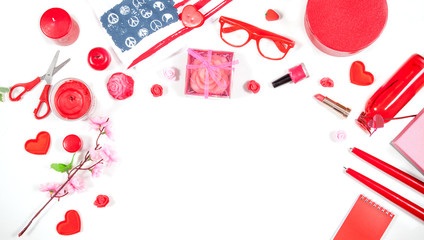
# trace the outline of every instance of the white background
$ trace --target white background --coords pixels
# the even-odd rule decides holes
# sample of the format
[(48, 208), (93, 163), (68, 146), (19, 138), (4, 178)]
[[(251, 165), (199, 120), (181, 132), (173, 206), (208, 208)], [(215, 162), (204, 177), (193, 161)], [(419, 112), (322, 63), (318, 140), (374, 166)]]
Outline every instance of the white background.
[[(74, 209), (80, 213), (83, 231), (66, 239), (144, 239), (149, 240), (190, 239), (330, 239), (359, 195), (363, 194), (385, 207), (396, 215), (383, 239), (424, 239), (424, 223), (369, 189), (345, 173), (343, 167), (351, 167), (424, 207), (424, 196), (351, 154), (348, 148), (358, 147), (423, 180), (423, 176), (389, 144), (407, 124), (409, 119), (392, 121), (369, 138), (354, 122), (363, 109), (366, 101), (413, 53), (424, 54), (424, 1), (388, 1), (389, 15), (387, 24), (380, 38), (363, 52), (344, 58), (332, 57), (317, 50), (306, 35), (303, 22), (307, 0), (290, 0), (234, 1), (217, 14), (239, 19), (295, 40), (296, 45), (281, 62), (266, 60), (259, 55), (253, 42), (242, 48), (232, 48), (220, 40), (218, 21), (209, 21), (158, 52), (155, 61), (148, 59), (129, 71), (115, 57), (107, 70), (99, 72), (91, 69), (85, 60), (90, 49), (100, 46), (110, 49), (110, 42), (100, 27), (87, 1), (5, 1), (0, 9), (1, 43), (1, 87), (32, 80), (46, 71), (56, 50), (61, 49), (59, 63), (70, 56), (71, 62), (53, 77), (55, 82), (67, 77), (75, 77), (87, 82), (98, 102), (93, 116), (110, 116), (115, 136), (114, 145), (120, 161), (101, 177), (94, 180), (85, 172), (86, 190), (54, 202), (41, 214), (22, 238), (27, 239), (60, 239), (55, 229), (67, 210)], [(94, 142), (96, 133), (89, 130), (87, 121), (64, 121), (52, 114), (44, 120), (35, 120), (33, 112), (44, 84), (40, 85), (18, 102), (0, 102), (0, 239), (16, 239), (18, 233), (49, 198), (38, 190), (40, 184), (53, 181), (64, 181), (65, 176), (48, 168), (52, 162), (70, 162), (71, 154), (64, 151), (61, 144), (67, 134), (77, 134), (84, 140), (84, 153)], [(234, 51), (239, 62), (234, 75), (231, 99), (207, 99), (187, 97), (183, 95), (187, 47), (205, 49)], [(60, 47), (41, 34), (39, 20), (43, 12), (52, 7), (61, 7), (67, 10), (79, 24), (81, 32), (78, 40), (72, 46)], [(107, 94), (106, 83), (110, 74), (123, 71), (135, 78), (134, 96), (119, 102)], [(296, 84), (287, 84), (273, 90), (270, 83), (301, 62), (305, 63), (311, 77)], [(360, 59), (375, 76), (375, 83), (367, 88), (349, 83), (350, 64)], [(24, 150), (24, 143), (41, 131), (49, 131), (53, 142), (46, 156), (31, 155)], [(312, 98), (319, 92), (351, 108), (353, 112), (344, 120)], [(397, 116), (417, 114), (424, 106), (424, 92), (420, 91)], [(172, 83), (160, 78), (158, 72), (168, 65), (180, 69), (180, 79)], [(99, 193), (111, 197), (111, 202), (106, 208), (98, 209), (92, 204)], [(281, 12), (284, 18), (275, 22), (266, 22), (264, 15), (269, 7)], [(244, 90), (243, 85), (252, 78), (261, 84), (261, 91), (255, 95)], [(165, 87), (165, 94), (159, 98), (152, 98), (150, 87), (157, 83)], [(339, 143), (332, 140), (331, 133), (343, 129), (347, 134), (346, 141)], [(330, 76), (335, 82), (335, 88), (321, 88), (319, 79)]]

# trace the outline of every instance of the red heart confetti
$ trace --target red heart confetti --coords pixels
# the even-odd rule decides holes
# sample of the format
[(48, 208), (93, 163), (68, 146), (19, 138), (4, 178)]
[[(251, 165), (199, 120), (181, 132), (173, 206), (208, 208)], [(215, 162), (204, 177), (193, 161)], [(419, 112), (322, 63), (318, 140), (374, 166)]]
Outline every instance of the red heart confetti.
[(66, 212), (64, 221), (59, 222), (56, 228), (57, 232), (61, 235), (72, 235), (77, 233), (80, 232), (81, 228), (81, 222), (80, 217), (77, 211), (73, 210), (70, 210)]
[(30, 153), (38, 155), (45, 155), (48, 151), (50, 144), (50, 135), (48, 132), (42, 131), (37, 134), (36, 139), (31, 139), (25, 142), (25, 150)]
[(186, 27), (193, 28), (200, 27), (204, 22), (204, 15), (197, 10), (197, 8), (192, 5), (187, 5), (183, 10), (181, 14), (181, 20), (184, 26)]
[(384, 118), (379, 114), (375, 114), (377, 115), (374, 115), (373, 119), (368, 122), (368, 125), (369, 127), (377, 129), (378, 128), (383, 128), (384, 126)]
[(350, 70), (350, 80), (353, 84), (361, 86), (366, 86), (371, 85), (374, 81), (374, 75), (369, 72), (365, 71), (365, 64), (360, 61), (356, 61), (352, 63)]
[(266, 16), (266, 20), (269, 21), (274, 21), (279, 20), (280, 16), (279, 15), (276, 11), (272, 9), (268, 9), (265, 15)]

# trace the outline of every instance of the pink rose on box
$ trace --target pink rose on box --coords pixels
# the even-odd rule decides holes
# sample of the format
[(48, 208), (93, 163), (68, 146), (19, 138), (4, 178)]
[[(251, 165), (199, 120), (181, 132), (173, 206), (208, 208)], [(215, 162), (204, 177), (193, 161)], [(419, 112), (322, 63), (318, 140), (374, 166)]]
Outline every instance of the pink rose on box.
[(203, 50), (188, 49), (188, 55), (186, 79), (186, 85), (185, 94), (192, 95), (203, 96), (206, 98), (211, 97), (230, 97), (231, 76), (233, 69), (233, 65), (238, 63), (236, 61), (232, 61), (234, 53), (221, 51)]
[(177, 70), (175, 68), (171, 67), (170, 68), (166, 68), (162, 70), (163, 77), (167, 80), (174, 81), (177, 79)]
[(127, 75), (123, 73), (114, 73), (110, 78), (107, 84), (107, 88), (110, 95), (114, 98), (120, 100), (122, 100), (132, 96), (133, 92), (134, 85), (134, 81), (132, 77)]

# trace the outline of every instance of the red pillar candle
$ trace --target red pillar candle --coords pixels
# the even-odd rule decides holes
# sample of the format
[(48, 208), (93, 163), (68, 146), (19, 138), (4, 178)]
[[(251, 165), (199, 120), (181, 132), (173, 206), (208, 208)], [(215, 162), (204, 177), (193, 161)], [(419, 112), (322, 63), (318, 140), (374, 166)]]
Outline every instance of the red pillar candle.
[(76, 41), (79, 35), (79, 27), (76, 21), (64, 10), (60, 8), (52, 8), (44, 12), (40, 20), (40, 27), (45, 36), (49, 38), (53, 39), (56, 44), (64, 46), (70, 45)]
[(90, 90), (86, 84), (80, 80), (72, 78), (68, 78), (61, 81), (54, 86), (50, 100), (52, 107), (54, 113), (61, 118), (69, 120), (75, 120), (87, 117), (94, 106), (94, 98)]

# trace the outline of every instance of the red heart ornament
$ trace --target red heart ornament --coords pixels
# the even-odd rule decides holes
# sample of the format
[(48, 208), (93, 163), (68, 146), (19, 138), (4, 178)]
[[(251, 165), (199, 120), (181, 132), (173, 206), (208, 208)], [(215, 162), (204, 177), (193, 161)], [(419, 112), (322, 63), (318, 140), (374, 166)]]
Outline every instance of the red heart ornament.
[(50, 144), (50, 135), (48, 132), (42, 131), (37, 134), (36, 139), (31, 139), (25, 142), (25, 150), (30, 153), (38, 155), (45, 155), (48, 151)]
[(200, 27), (204, 22), (204, 15), (197, 10), (197, 8), (192, 5), (188, 5), (184, 7), (182, 12), (181, 15), (181, 20), (184, 26), (186, 27), (193, 28)]
[(57, 232), (61, 235), (72, 235), (77, 233), (80, 232), (81, 228), (81, 222), (80, 217), (77, 211), (73, 210), (70, 210), (66, 212), (64, 221), (59, 222), (56, 228)]
[(374, 81), (374, 75), (369, 72), (365, 71), (365, 64), (360, 61), (356, 61), (352, 63), (350, 70), (350, 79), (351, 83), (361, 86), (366, 86), (371, 85)]

